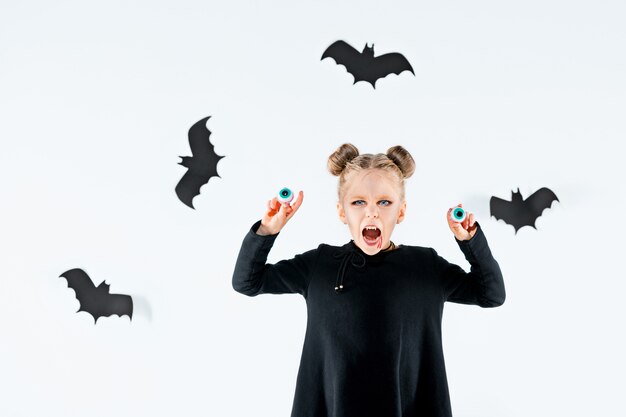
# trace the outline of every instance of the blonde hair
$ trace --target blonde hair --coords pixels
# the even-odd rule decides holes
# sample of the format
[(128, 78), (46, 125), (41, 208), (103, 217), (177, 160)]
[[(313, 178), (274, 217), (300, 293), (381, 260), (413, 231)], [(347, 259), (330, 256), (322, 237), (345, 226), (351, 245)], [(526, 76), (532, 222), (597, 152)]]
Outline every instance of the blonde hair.
[(401, 146), (394, 146), (388, 149), (386, 154), (381, 153), (375, 154), (360, 154), (357, 148), (353, 145), (349, 143), (345, 143), (335, 150), (329, 157), (327, 164), (328, 169), (331, 174), (339, 177), (338, 192), (339, 199), (342, 200), (344, 188), (350, 173), (355, 172), (359, 172), (368, 169), (380, 169), (397, 176), (401, 191), (401, 197), (404, 201), (405, 190), (404, 179), (409, 177), (415, 172), (415, 161), (407, 150)]

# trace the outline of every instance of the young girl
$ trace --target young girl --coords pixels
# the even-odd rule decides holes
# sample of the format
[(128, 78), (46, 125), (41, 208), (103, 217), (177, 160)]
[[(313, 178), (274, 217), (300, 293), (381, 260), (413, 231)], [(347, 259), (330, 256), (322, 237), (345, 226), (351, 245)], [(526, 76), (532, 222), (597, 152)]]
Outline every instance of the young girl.
[(301, 293), (307, 302), (307, 325), (291, 417), (401, 417), (418, 416), (443, 417), (452, 416), (442, 347), (441, 330), (444, 301), (491, 307), (502, 305), (506, 297), (501, 269), (491, 253), (480, 225), (469, 211), (462, 224), (451, 220), (449, 208), (446, 216), (448, 225), (472, 269), (469, 273), (444, 259), (433, 248), (393, 244), (391, 240), (393, 229), (405, 216), (404, 180), (413, 174), (416, 165), (410, 154), (401, 146), (392, 147), (384, 154), (361, 154), (352, 144), (344, 144), (329, 157), (328, 168), (339, 180), (337, 209), (340, 220), (348, 226), (353, 240), (340, 247), (320, 243), (317, 248), (273, 264), (266, 263), (268, 254), (279, 232), (297, 211), (303, 200), (303, 193), (291, 204), (271, 200), (262, 219), (254, 224), (244, 239), (236, 264), (232, 282), (234, 290), (249, 296), (267, 293)]

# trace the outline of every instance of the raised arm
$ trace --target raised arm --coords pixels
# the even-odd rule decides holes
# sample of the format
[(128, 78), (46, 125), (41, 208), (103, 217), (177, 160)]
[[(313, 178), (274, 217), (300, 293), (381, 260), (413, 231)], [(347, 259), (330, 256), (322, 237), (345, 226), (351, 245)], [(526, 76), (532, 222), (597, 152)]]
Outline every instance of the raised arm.
[(478, 222), (474, 222), (476, 228), (473, 237), (467, 240), (461, 240), (454, 238), (471, 266), (470, 273), (466, 272), (460, 266), (450, 263), (442, 257), (433, 249), (434, 267), (442, 284), (444, 300), (457, 303), (478, 305), (482, 307), (495, 307), (503, 304), (506, 296), (503, 278), (499, 265), (492, 255), (486, 238)]
[(268, 254), (276, 238), (281, 230), (297, 211), (302, 203), (304, 195), (301, 190), (293, 204), (286, 202), (281, 204), (276, 197), (268, 201), (266, 211), (262, 219), (254, 224), (244, 239), (237, 260), (232, 280), (233, 289), (246, 295), (253, 296), (264, 293), (299, 293), (306, 297), (311, 267), (313, 261), (317, 256), (315, 251), (310, 251), (289, 260), (284, 260), (274, 264), (266, 264)]
[(252, 227), (244, 239), (237, 259), (232, 281), (232, 286), (236, 291), (249, 296), (254, 296), (265, 293), (279, 294), (284, 293), (301, 293), (306, 299), (306, 292), (310, 278), (310, 273), (316, 261), (318, 250), (313, 250), (297, 255), (292, 259), (280, 261), (275, 264), (266, 263), (268, 254), (278, 234), (270, 235), (260, 235), (256, 233), (262, 221), (258, 221)]

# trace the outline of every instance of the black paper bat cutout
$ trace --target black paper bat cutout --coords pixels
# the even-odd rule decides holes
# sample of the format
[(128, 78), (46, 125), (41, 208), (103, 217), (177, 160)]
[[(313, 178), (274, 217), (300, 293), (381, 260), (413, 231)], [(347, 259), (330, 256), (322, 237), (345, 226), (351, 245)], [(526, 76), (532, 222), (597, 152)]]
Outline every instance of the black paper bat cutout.
[(551, 207), (553, 201), (559, 201), (554, 192), (544, 186), (532, 194), (524, 201), (518, 187), (517, 193), (512, 191), (512, 196), (511, 201), (509, 201), (492, 196), (490, 200), (490, 213), (498, 220), (503, 220), (508, 224), (513, 225), (515, 229), (515, 234), (523, 226), (531, 226), (536, 229), (535, 224), (536, 219), (542, 214), (544, 210)]
[(375, 89), (375, 84), (378, 79), (383, 78), (392, 73), (397, 74), (407, 70), (416, 75), (408, 61), (401, 53), (388, 53), (374, 58), (374, 44), (370, 47), (366, 44), (362, 52), (360, 52), (344, 41), (338, 40), (329, 46), (324, 52), (321, 59), (322, 60), (328, 57), (333, 58), (337, 64), (344, 65), (349, 73), (354, 76), (354, 84), (359, 81), (368, 81)]
[(175, 188), (176, 194), (181, 201), (188, 206), (194, 209), (192, 201), (194, 197), (200, 194), (200, 188), (209, 181), (210, 177), (220, 177), (217, 173), (217, 163), (225, 156), (220, 156), (215, 153), (213, 144), (209, 140), (211, 133), (206, 126), (206, 122), (212, 116), (208, 116), (194, 124), (188, 131), (188, 138), (191, 150), (193, 156), (179, 156), (183, 160), (177, 164), (184, 165), (188, 169)]
[(129, 295), (115, 294), (110, 294), (109, 289), (110, 285), (103, 281), (96, 288), (88, 275), (81, 268), (76, 268), (67, 271), (60, 275), (60, 278), (65, 278), (68, 283), (68, 287), (74, 290), (81, 307), (77, 312), (84, 311), (90, 313), (94, 318), (96, 324), (98, 319), (103, 316), (110, 316), (114, 314), (121, 316), (128, 315), (132, 321), (133, 305), (132, 299)]

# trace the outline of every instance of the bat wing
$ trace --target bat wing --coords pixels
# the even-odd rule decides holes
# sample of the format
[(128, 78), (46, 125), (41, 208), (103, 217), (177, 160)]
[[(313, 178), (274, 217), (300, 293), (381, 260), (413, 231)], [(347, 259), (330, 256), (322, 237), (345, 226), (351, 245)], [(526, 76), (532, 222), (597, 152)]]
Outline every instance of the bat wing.
[(200, 194), (200, 188), (209, 181), (211, 175), (193, 170), (194, 169), (189, 169), (183, 176), (175, 188), (176, 193), (179, 199), (190, 208), (195, 209), (192, 202), (194, 197)]
[(175, 188), (176, 193), (180, 200), (189, 207), (193, 208), (192, 199), (200, 193), (200, 188), (209, 181), (210, 177), (219, 177), (217, 170), (217, 164), (223, 157), (215, 153), (213, 144), (209, 141), (211, 133), (206, 126), (207, 121), (212, 116), (208, 116), (195, 123), (189, 130), (188, 134), (190, 147), (193, 155), (187, 171)]
[(80, 307), (78, 311), (85, 311), (85, 301), (91, 299), (94, 295), (96, 291), (96, 288), (88, 274), (78, 267), (67, 271), (60, 275), (60, 278), (65, 278), (68, 283), (68, 287), (75, 291), (76, 297), (80, 304)]
[(536, 220), (539, 216), (541, 216), (544, 210), (551, 207), (552, 203), (555, 201), (559, 201), (556, 195), (553, 191), (546, 187), (542, 187), (527, 198), (524, 202), (527, 211), (533, 227)]
[(132, 321), (133, 306), (132, 297), (128, 295), (118, 294), (108, 294), (105, 299), (106, 303), (103, 303), (102, 310), (99, 316), (110, 316), (114, 314), (121, 316), (128, 315)]
[(404, 71), (409, 71), (415, 75), (412, 67), (407, 59), (401, 53), (388, 53), (375, 58), (371, 73), (374, 87), (376, 80), (383, 78), (392, 73), (398, 75)]
[(368, 81), (369, 78), (367, 69), (368, 59), (362, 55), (363, 54), (344, 41), (338, 40), (329, 46), (324, 52), (322, 56), (322, 60), (329, 57), (334, 59), (338, 65), (344, 65), (347, 71), (354, 76), (354, 83), (358, 81)]
[(492, 196), (490, 200), (490, 209), (491, 215), (495, 217), (498, 220), (503, 220), (506, 224), (513, 225), (516, 234), (521, 227), (528, 224), (527, 220), (527, 216), (522, 206), (512, 201), (505, 200), (494, 196)]
[(211, 116), (202, 119), (195, 123), (188, 131), (188, 137), (191, 150), (193, 156), (214, 153), (213, 146), (210, 141), (211, 132), (206, 126), (207, 121)]
[(98, 319), (103, 316), (109, 316), (113, 314), (124, 315), (128, 315), (132, 320), (132, 299), (129, 295), (109, 294), (108, 290), (109, 286), (104, 281), (96, 288), (90, 277), (81, 269), (76, 268), (67, 271), (60, 275), (68, 281), (68, 287), (74, 289), (77, 298), (80, 304), (80, 308), (77, 312), (84, 311), (92, 315), (96, 323)]
[(511, 203), (511, 201), (506, 200), (493, 196), (492, 196), (489, 203), (491, 216), (495, 217), (498, 220), (504, 220), (509, 225), (509, 214)]

